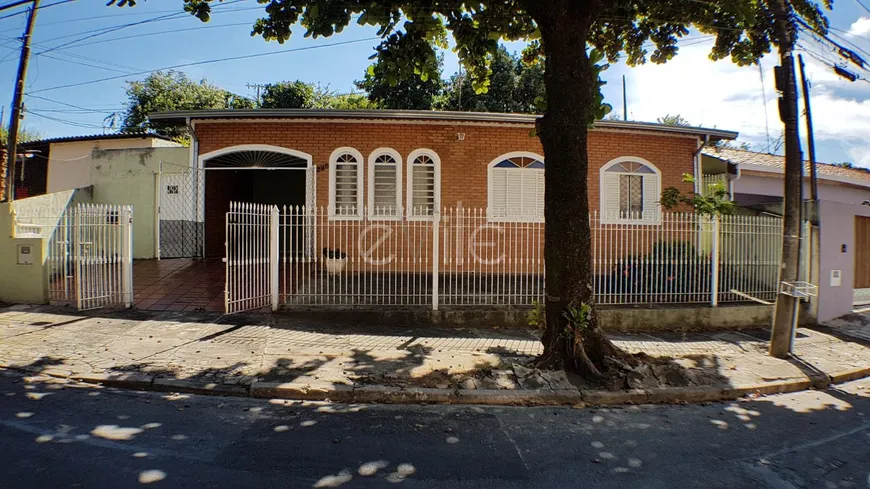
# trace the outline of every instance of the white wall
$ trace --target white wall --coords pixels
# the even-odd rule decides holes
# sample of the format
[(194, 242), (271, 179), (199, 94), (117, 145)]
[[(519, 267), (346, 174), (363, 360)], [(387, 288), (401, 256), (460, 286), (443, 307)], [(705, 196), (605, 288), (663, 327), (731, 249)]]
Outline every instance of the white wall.
[[(743, 173), (740, 178), (733, 181), (733, 193), (738, 194), (762, 195), (776, 197), (783, 197), (783, 182), (781, 174), (773, 174)], [(859, 204), (866, 200), (870, 200), (870, 187), (862, 187), (844, 184), (823, 179), (819, 179), (819, 200)], [(806, 199), (811, 199), (811, 191), (810, 184), (805, 182), (804, 187), (804, 195)]]
[[(180, 168), (189, 166), (189, 151), (185, 146), (130, 149), (121, 149), (94, 151), (89, 162), (89, 180), (93, 186), (92, 202), (96, 203), (133, 205), (133, 258), (138, 259), (147, 259), (156, 257), (155, 242), (155, 174), (160, 170), (160, 163), (164, 162), (164, 170), (168, 167)], [(165, 182), (161, 186), (165, 188)]]
[(51, 143), (49, 151), (49, 157), (47, 183), (47, 193), (51, 193), (71, 189), (86, 187), (92, 184), (89, 178), (89, 170), (91, 166), (92, 154), (94, 150), (104, 150), (138, 148), (171, 147), (182, 147), (177, 143), (151, 137), (143, 138), (117, 139), (59, 143)]
[[(819, 211), (820, 227), (818, 284), (819, 288), (817, 320), (822, 323), (849, 313), (853, 310), (853, 294), (855, 255), (855, 243), (854, 238), (855, 216), (870, 216), (870, 206), (860, 205), (865, 201), (870, 200), (870, 187), (861, 187), (819, 179)], [(781, 174), (751, 172), (742, 174), (740, 178), (733, 182), (735, 194), (765, 195), (775, 197), (781, 197), (783, 193)], [(841, 286), (831, 287), (831, 270), (841, 270)], [(811, 191), (809, 183), (805, 183), (804, 194), (807, 199), (811, 198)], [(845, 244), (846, 251), (842, 252)]]
[[(851, 312), (853, 308), (853, 294), (855, 255), (855, 241), (854, 236), (856, 215), (870, 217), (870, 207), (839, 202), (823, 201), (820, 204), (820, 223), (821, 227), (820, 248), (819, 303), (818, 322), (825, 322)], [(831, 270), (842, 270), (841, 286), (833, 288), (830, 284)], [(846, 252), (842, 251), (846, 244)]]

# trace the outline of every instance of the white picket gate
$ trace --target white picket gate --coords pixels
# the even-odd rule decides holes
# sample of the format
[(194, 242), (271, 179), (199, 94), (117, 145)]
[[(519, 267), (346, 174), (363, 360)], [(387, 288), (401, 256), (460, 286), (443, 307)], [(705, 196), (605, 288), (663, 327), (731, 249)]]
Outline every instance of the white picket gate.
[(56, 304), (76, 304), (79, 311), (117, 305), (131, 307), (133, 302), (132, 259), (132, 207), (120, 205), (79, 204), (62, 210), (41, 210), (16, 217), (19, 221), (32, 221), (33, 224), (16, 223), (17, 228), (31, 226), (39, 229), (38, 234), (48, 238), (48, 249), (46, 258), (49, 280), (49, 300)]
[(277, 310), (278, 298), (278, 208), (270, 205), (232, 202), (226, 217), (225, 268), (226, 272), (225, 289), (225, 312), (228, 314), (270, 307)]
[(77, 304), (79, 310), (83, 310), (122, 304), (129, 308), (132, 304), (132, 206), (80, 204), (76, 209), (74, 225), (74, 241), (73, 245), (75, 253)]

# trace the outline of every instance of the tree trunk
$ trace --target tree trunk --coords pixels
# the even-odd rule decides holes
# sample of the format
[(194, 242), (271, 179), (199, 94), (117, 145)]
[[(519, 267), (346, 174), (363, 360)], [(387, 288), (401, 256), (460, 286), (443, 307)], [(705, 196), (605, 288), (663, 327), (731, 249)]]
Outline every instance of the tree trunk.
[[(591, 240), (587, 177), (588, 169), (587, 137), (590, 115), (596, 102), (597, 78), (586, 52), (588, 31), (601, 5), (596, 2), (569, 0), (527, 0), (527, 8), (540, 27), (546, 57), (545, 74), (547, 109), (538, 124), (538, 133), (543, 145), (546, 162), (545, 185), (545, 246), (546, 328), (543, 336), (544, 352), (538, 363), (540, 367), (574, 370), (590, 380), (601, 381), (606, 378), (607, 358), (625, 356), (606, 337), (599, 326), (595, 309), (592, 283)], [(566, 312), (573, 308), (580, 308), (583, 303), (592, 306), (591, 312), (585, 324), (578, 325), (566, 318)]]

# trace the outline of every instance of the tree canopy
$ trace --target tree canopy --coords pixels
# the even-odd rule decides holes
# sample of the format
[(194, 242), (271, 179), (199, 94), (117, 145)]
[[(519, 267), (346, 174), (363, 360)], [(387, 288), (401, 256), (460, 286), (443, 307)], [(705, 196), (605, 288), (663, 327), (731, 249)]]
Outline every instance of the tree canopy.
[[(252, 35), (283, 44), (297, 28), (313, 38), (339, 34), (352, 23), (377, 27), (381, 41), (374, 50), (387, 80), (398, 80), (411, 73), (425, 80), (439, 75), (438, 49), (454, 48), (476, 91), (488, 89), (490, 70), (501, 40), (524, 40), (531, 43), (527, 58), (543, 58), (546, 93), (545, 108), (535, 130), (542, 143), (546, 160), (545, 187), (545, 254), (546, 326), (543, 336), (544, 352), (537, 365), (574, 369), (591, 381), (628, 384), (628, 379), (645, 360), (620, 351), (603, 335), (594, 306), (589, 198), (587, 137), (591, 123), (607, 114), (601, 91), (603, 62), (623, 58), (630, 66), (650, 61), (663, 63), (677, 54), (679, 40), (693, 28), (716, 37), (709, 57), (715, 60), (729, 58), (740, 66), (755, 63), (775, 46), (785, 54), (793, 48), (800, 27), (826, 35), (828, 23), (822, 8), (831, 9), (833, 0), (553, 0), (440, 0), (436, 2), (420, 0), (262, 0), (265, 14), (253, 24)], [(203, 21), (208, 21), (213, 0), (183, 0), (185, 10)], [(109, 4), (132, 5), (134, 0), (109, 0)], [(453, 44), (448, 44), (448, 33), (452, 34)]]
[(454, 73), (446, 87), (443, 108), (450, 110), (516, 113), (539, 113), (542, 103), (546, 96), (544, 84), (544, 74), (543, 63), (536, 59), (528, 63), (523, 61), (519, 56), (510, 53), (501, 45), (494, 55), (490, 55), (490, 72), (487, 90), (479, 93), (465, 74)]
[(682, 115), (678, 113), (673, 115), (669, 114), (657, 118), (657, 122), (661, 124), (667, 125), (680, 126), (691, 126), (691, 124), (688, 120), (681, 116)]
[(368, 109), (377, 108), (377, 104), (371, 101), (363, 94), (357, 93), (341, 94), (325, 85), (307, 83), (299, 80), (292, 82), (288, 81), (266, 84), (260, 102), (260, 107), (268, 109), (285, 108), (334, 109), (344, 110), (359, 109)]
[[(38, 131), (31, 130), (21, 127), (18, 132), (18, 142), (21, 143), (38, 140), (42, 138), (42, 134)], [(0, 125), (0, 147), (5, 147), (8, 136), (8, 125)]]
[(314, 86), (299, 80), (292, 82), (287, 81), (275, 83), (270, 83), (265, 85), (261, 99), (259, 102), (261, 108), (301, 108), (310, 107), (314, 98)]
[(152, 130), (160, 134), (176, 138), (185, 138), (186, 128), (174, 127), (148, 121), (148, 114), (156, 111), (241, 108), (253, 108), (254, 100), (240, 96), (209, 83), (205, 80), (195, 81), (182, 72), (174, 71), (158, 71), (152, 73), (142, 81), (132, 81), (127, 83), (126, 93), (127, 97), (126, 108), (121, 120), (121, 131)]
[(490, 55), (490, 71), (487, 88), (484, 92), (476, 89), (465, 73), (455, 73), (445, 82), (442, 71), (443, 59), (439, 59), (438, 76), (429, 76), (424, 80), (417, 74), (399, 74), (390, 76), (385, 68), (386, 62), (378, 60), (370, 66), (363, 80), (355, 82), (358, 88), (367, 92), (371, 100), (384, 109), (439, 110), (519, 113), (540, 113), (540, 103), (545, 97), (543, 66), (537, 59), (525, 64), (519, 55), (510, 53), (501, 45), (494, 55)]
[(445, 86), (441, 74), (441, 67), (443, 60), (439, 58), (439, 70), (437, 76), (428, 77), (424, 80), (419, 76), (411, 74), (406, 74), (397, 79), (388, 77), (385, 63), (379, 60), (370, 65), (363, 79), (355, 82), (356, 87), (366, 92), (369, 99), (378, 106), (385, 109), (428, 110), (438, 107)]

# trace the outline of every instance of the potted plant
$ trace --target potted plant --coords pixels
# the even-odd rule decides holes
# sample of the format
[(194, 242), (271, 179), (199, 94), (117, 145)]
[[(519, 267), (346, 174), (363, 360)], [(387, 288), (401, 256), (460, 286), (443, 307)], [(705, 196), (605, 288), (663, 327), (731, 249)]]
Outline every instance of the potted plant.
[(347, 263), (347, 254), (339, 249), (335, 249), (323, 248), (323, 254), (327, 272), (331, 275), (337, 275), (344, 271)]

